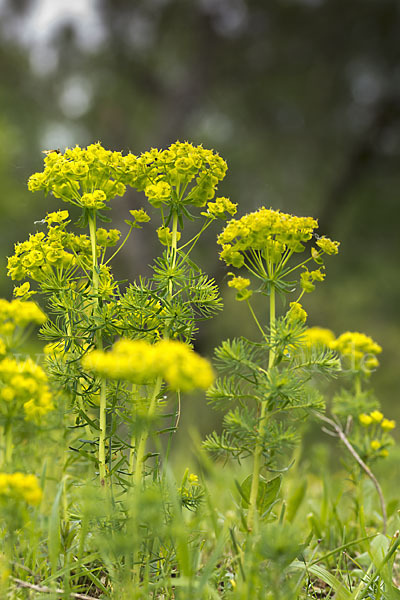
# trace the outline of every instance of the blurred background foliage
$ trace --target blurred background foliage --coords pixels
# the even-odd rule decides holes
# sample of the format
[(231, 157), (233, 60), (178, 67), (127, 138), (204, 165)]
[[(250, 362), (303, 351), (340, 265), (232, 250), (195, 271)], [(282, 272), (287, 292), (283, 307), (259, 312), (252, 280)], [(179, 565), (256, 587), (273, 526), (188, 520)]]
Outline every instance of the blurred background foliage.
[[(165, 147), (178, 138), (216, 149), (228, 161), (229, 171), (218, 192), (239, 203), (239, 216), (262, 205), (320, 219), (320, 230), (341, 242), (340, 255), (328, 261), (327, 278), (304, 302), (312, 324), (330, 327), (338, 334), (347, 330), (367, 332), (384, 347), (380, 368), (374, 376), (374, 385), (389, 417), (399, 419), (398, 392), (400, 321), (399, 235), (400, 131), (400, 3), (394, 0), (196, 0), (0, 0), (0, 174), (1, 180), (0, 211), (1, 295), (10, 297), (13, 285), (5, 276), (5, 256), (12, 254), (14, 241), (22, 241), (46, 212), (59, 207), (58, 201), (29, 193), (26, 188), (27, 176), (42, 168), (43, 150), (101, 141), (105, 147), (138, 153), (153, 146)], [(225, 337), (242, 334), (256, 335), (243, 305), (234, 301), (234, 292), (226, 288), (226, 271), (217, 259), (216, 226), (199, 246), (197, 260), (221, 283), (226, 307), (224, 313), (201, 330), (198, 349), (206, 354)], [(147, 271), (156, 250), (156, 240), (149, 228), (140, 232), (122, 254), (117, 269), (119, 277), (131, 279)], [(123, 229), (128, 210), (144, 206), (145, 198), (132, 195), (116, 201), (113, 210), (115, 224)], [(190, 413), (201, 421), (200, 409), (192, 400)]]

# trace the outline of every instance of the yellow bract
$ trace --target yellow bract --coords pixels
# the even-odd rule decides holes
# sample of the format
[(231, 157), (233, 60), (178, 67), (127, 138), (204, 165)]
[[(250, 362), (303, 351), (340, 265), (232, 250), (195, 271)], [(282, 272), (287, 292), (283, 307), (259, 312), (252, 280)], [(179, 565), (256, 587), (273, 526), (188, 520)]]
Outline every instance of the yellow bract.
[(125, 193), (127, 180), (131, 177), (133, 168), (136, 162), (136, 157), (130, 155), (123, 157), (121, 153), (108, 151), (103, 148), (99, 142), (84, 148), (77, 146), (72, 149), (67, 149), (64, 154), (53, 152), (47, 155), (44, 161), (45, 167), (43, 172), (32, 175), (28, 182), (28, 189), (32, 191), (43, 190), (47, 192), (51, 191), (55, 197), (60, 198), (64, 201), (91, 209), (100, 209), (104, 207), (105, 203), (116, 196), (120, 196)]

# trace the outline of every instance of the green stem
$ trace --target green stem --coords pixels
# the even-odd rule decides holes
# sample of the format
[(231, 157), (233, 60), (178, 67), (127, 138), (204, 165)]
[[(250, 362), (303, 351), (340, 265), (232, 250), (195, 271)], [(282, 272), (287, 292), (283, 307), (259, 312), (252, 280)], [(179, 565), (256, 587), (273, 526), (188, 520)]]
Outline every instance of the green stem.
[(180, 419), (181, 411), (181, 399), (180, 392), (178, 389), (177, 393), (177, 397), (175, 417), (175, 423), (172, 430), (169, 433), (166, 451), (165, 454), (163, 468), (163, 478), (165, 479), (167, 471), (167, 465), (170, 453), (172, 442), (173, 435), (177, 431)]
[(120, 245), (115, 251), (112, 255), (104, 264), (107, 265), (112, 261), (114, 257), (118, 254), (125, 244), (129, 238), (133, 229), (133, 225), (131, 225), (129, 230), (123, 241)]
[[(135, 433), (136, 432), (133, 432), (131, 438), (131, 448), (129, 458), (129, 473), (133, 476), (134, 467), (135, 445), (136, 440)], [(136, 384), (132, 384), (132, 407), (136, 407), (137, 402), (138, 398), (136, 396), (138, 393), (138, 387)], [(133, 417), (134, 419), (134, 414)]]
[(298, 269), (314, 259), (313, 257), (310, 257), (292, 268), (279, 273), (280, 277), (287, 277), (287, 275)]
[[(178, 218), (178, 214), (174, 212), (173, 216), (172, 231), (172, 236), (170, 252), (171, 264), (171, 273), (176, 265), (177, 251), (177, 238)], [(171, 300), (173, 293), (173, 281), (171, 277), (168, 284), (168, 300)], [(169, 338), (169, 333), (166, 328), (164, 332), (164, 338), (167, 339)]]
[(356, 397), (360, 395), (361, 395), (362, 391), (361, 383), (361, 379), (360, 374), (357, 374), (355, 377), (354, 387), (355, 391), (355, 395)]
[(248, 299), (246, 299), (246, 302), (253, 317), (255, 322), (263, 337), (266, 341), (268, 341), (265, 333), (257, 318), (257, 317)]
[(6, 424), (5, 433), (5, 462), (8, 466), (11, 463), (13, 451), (12, 432), (12, 428), (11, 423)]
[(204, 232), (211, 224), (214, 220), (215, 219), (210, 219), (203, 225), (201, 229), (192, 239), (187, 242), (182, 246), (180, 246), (180, 250), (182, 250), (188, 246), (191, 246), (185, 255), (185, 257), (188, 257), (196, 243), (200, 237)]
[[(259, 484), (259, 478), (261, 466), (262, 446), (262, 441), (266, 428), (266, 415), (268, 402), (268, 398), (262, 402), (259, 423), (258, 440), (255, 447), (253, 462), (253, 471), (252, 480), (249, 503), (249, 507), (247, 519), (247, 526), (249, 530), (253, 530), (255, 516), (257, 508), (257, 500)], [(275, 288), (271, 286), (270, 303), (270, 345), (268, 367), (269, 370), (273, 365), (275, 360), (274, 339), (275, 321), (276, 317)]]
[[(100, 482), (103, 487), (106, 481), (106, 468), (105, 449), (106, 427), (106, 380), (102, 379), (100, 386), (99, 426), (100, 427), (98, 456)], [(94, 212), (89, 217), (89, 228), (92, 253), (92, 282), (96, 305), (98, 308), (99, 302), (98, 294), (99, 290), (99, 279), (97, 255), (96, 236), (96, 213)], [(101, 332), (99, 329), (96, 333), (96, 348), (102, 351), (103, 345)]]
[(100, 482), (103, 487), (106, 481), (106, 464), (105, 449), (106, 427), (106, 380), (102, 379), (101, 383), (100, 394), (99, 419), (99, 426), (100, 430), (99, 435), (99, 450), (98, 454), (99, 464), (99, 468)]
[[(134, 475), (134, 482), (135, 486), (139, 486), (141, 482), (143, 471), (144, 460), (146, 447), (146, 443), (149, 435), (148, 426), (144, 431), (142, 431), (139, 437), (136, 454), (136, 469)], [(162, 382), (162, 378), (158, 377), (156, 381), (147, 414), (149, 420), (154, 414), (156, 406), (157, 400), (158, 395), (161, 389)]]
[[(179, 214), (175, 213), (173, 214), (172, 233), (171, 251), (172, 259), (172, 268), (175, 267), (177, 254), (177, 233), (178, 219), (178, 215)], [(170, 283), (172, 289), (172, 280)], [(170, 294), (172, 294), (172, 291), (170, 291)]]
[(91, 245), (92, 255), (92, 279), (93, 289), (96, 295), (98, 295), (99, 285), (98, 263), (97, 258), (96, 233), (96, 214), (95, 212), (89, 216), (89, 229)]

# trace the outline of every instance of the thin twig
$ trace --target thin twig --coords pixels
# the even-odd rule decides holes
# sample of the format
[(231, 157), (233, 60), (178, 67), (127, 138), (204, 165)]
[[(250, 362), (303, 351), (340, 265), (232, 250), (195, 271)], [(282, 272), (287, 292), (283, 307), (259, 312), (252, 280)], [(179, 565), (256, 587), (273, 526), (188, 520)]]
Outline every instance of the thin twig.
[[(17, 578), (12, 577), (13, 582), (18, 586), (22, 588), (27, 588), (38, 592), (45, 593), (50, 593), (65, 594), (64, 590), (57, 588), (56, 589), (45, 586), (41, 586), (24, 581)], [(83, 594), (78, 593), (70, 592), (69, 596), (78, 600), (99, 600), (94, 597)]]
[(383, 492), (375, 476), (353, 447), (340, 426), (333, 420), (320, 413), (316, 413), (319, 419), (329, 424), (334, 429), (336, 433), (353, 457), (373, 483), (375, 487), (379, 497), (381, 507), (383, 523), (383, 533), (386, 534), (387, 520), (387, 515)]

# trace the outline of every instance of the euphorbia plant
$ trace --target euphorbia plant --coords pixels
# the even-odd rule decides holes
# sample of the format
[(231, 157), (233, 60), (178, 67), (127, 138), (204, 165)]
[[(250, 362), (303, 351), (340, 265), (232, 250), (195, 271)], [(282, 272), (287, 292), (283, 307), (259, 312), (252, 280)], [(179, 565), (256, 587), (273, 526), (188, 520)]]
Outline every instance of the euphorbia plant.
[[(93, 446), (97, 446), (100, 481), (104, 485), (109, 473), (118, 470), (119, 475), (133, 466), (133, 453), (139, 454), (136, 483), (142, 471), (146, 433), (139, 423), (144, 411), (134, 424), (132, 407), (147, 404), (147, 417), (154, 416), (168, 378), (165, 372), (141, 373), (139, 380), (132, 378), (132, 371), (97, 377), (92, 350), (96, 349), (97, 357), (121, 337), (153, 344), (162, 340), (185, 344), (191, 344), (199, 320), (209, 318), (222, 307), (216, 286), (189, 257), (201, 234), (215, 219), (236, 213), (236, 206), (226, 198), (214, 198), (217, 186), (226, 173), (226, 162), (213, 151), (178, 142), (164, 151), (155, 149), (138, 156), (107, 151), (100, 144), (48, 153), (43, 172), (34, 174), (29, 181), (30, 191), (42, 190), (71, 205), (78, 216), (75, 225), (86, 230), (82, 235), (71, 229), (72, 219), (67, 209), (47, 214), (42, 223), (48, 231), (39, 231), (15, 246), (15, 253), (8, 261), (9, 275), (15, 280), (29, 279), (14, 292), (23, 299), (31, 295), (30, 282), (35, 282), (38, 291), (46, 296), (49, 318), (42, 328), (42, 336), (51, 343), (47, 348), (49, 370), (58, 387), (68, 393), (77, 416), (76, 426), (84, 426), (91, 431), (87, 456), (93, 456)], [(98, 227), (99, 221), (110, 222), (106, 214), (116, 196), (124, 196), (127, 185), (144, 192), (151, 204), (160, 211), (162, 225), (157, 231), (159, 240), (165, 249), (154, 263), (152, 277), (148, 280), (140, 278), (124, 290), (113, 278), (110, 263), (132, 232), (151, 219), (143, 209), (129, 210), (131, 218), (126, 220), (128, 230), (122, 243), (120, 230)], [(180, 244), (185, 219), (195, 219), (190, 210), (203, 207), (200, 230), (191, 239)], [(138, 435), (128, 440), (119, 435), (118, 428), (125, 421)], [(170, 388), (178, 394), (185, 389), (184, 374)], [(141, 366), (147, 355), (140, 350), (135, 358)], [(114, 466), (111, 457), (119, 450), (123, 450)], [(210, 370), (201, 387), (206, 387), (210, 381)], [(172, 353), (172, 343), (161, 352)], [(105, 358), (113, 360), (114, 355), (111, 351)], [(153, 392), (148, 396), (148, 385), (153, 386)], [(109, 247), (118, 248), (109, 256)], [(129, 460), (123, 451), (131, 451)], [(155, 356), (151, 359), (161, 364)]]
[[(252, 530), (256, 523), (257, 508), (266, 514), (270, 511), (279, 490), (279, 479), (267, 481), (259, 475), (266, 470), (282, 468), (277, 459), (287, 445), (293, 443), (297, 433), (290, 423), (297, 416), (323, 406), (323, 398), (309, 382), (315, 371), (331, 376), (338, 370), (338, 362), (333, 352), (322, 348), (316, 351), (308, 351), (303, 342), (304, 325), (307, 315), (300, 302), (303, 295), (314, 290), (316, 281), (321, 281), (325, 278), (323, 260), (324, 254), (332, 255), (338, 252), (338, 242), (316, 235), (317, 221), (310, 217), (298, 217), (270, 209), (262, 208), (239, 219), (231, 219), (217, 240), (222, 247), (220, 257), (229, 266), (244, 270), (254, 280), (252, 290), (250, 278), (234, 275), (227, 285), (237, 290), (237, 300), (246, 302), (261, 334), (261, 339), (255, 343), (243, 338), (224, 342), (215, 353), (221, 372), (230, 372), (228, 376), (221, 377), (208, 393), (211, 402), (229, 409), (224, 418), (224, 429), (221, 437), (215, 433), (206, 440), (205, 446), (216, 453), (229, 454), (238, 459), (251, 456), (252, 460), (252, 473), (239, 488), (247, 509), (247, 529)], [(256, 314), (249, 299), (255, 291), (268, 299), (264, 311), (260, 318)], [(285, 297), (298, 293), (282, 316), (277, 316), (277, 298), (285, 307)], [(308, 264), (317, 262), (318, 268), (309, 271)], [(312, 239), (314, 243), (306, 256), (306, 246)]]

